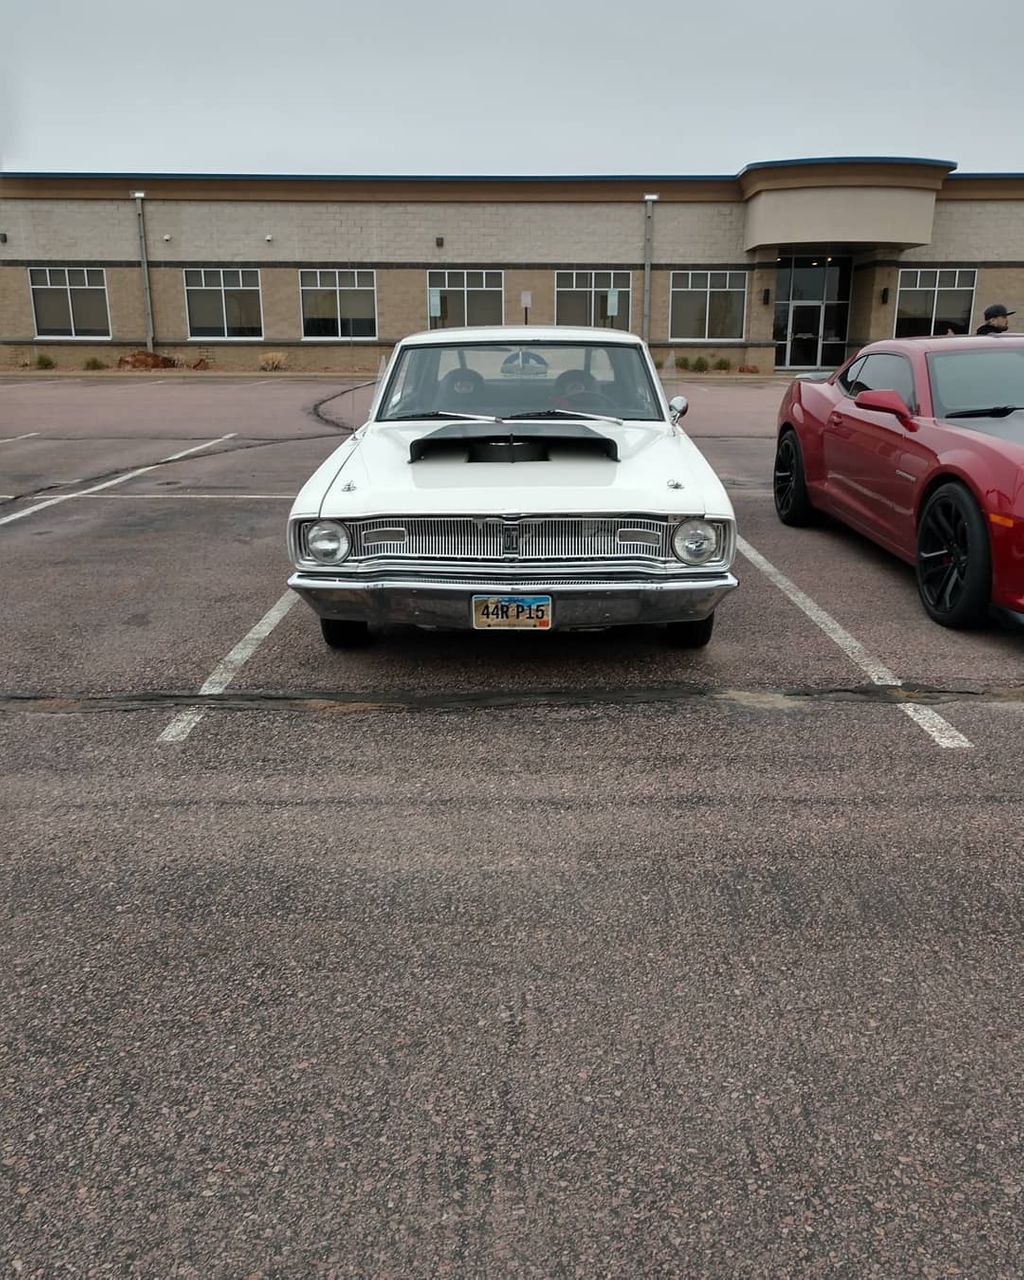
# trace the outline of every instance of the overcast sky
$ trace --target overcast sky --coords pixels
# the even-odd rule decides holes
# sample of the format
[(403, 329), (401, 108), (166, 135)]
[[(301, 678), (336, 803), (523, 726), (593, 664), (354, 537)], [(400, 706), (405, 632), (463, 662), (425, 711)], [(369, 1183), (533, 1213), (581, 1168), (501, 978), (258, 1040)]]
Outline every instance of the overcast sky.
[(515, 4), (472, 0), (175, 0), (161, 5), (134, 0), (3, 0), (0, 9), (0, 164), (5, 171), (387, 174), (729, 174), (754, 161), (805, 156), (900, 155), (954, 160), (962, 171), (1024, 172), (1024, 4), (1019, 0), (854, 0), (642, 0), (518, 0)]

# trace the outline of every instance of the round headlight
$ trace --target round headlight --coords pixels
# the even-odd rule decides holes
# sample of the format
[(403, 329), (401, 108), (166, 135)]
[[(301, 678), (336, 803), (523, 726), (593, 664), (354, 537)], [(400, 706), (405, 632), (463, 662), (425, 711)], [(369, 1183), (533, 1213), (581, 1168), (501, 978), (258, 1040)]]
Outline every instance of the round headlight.
[(351, 548), (351, 537), (344, 525), (331, 521), (321, 521), (311, 526), (306, 536), (307, 547), (312, 558), (323, 563), (338, 563), (346, 558)]
[(680, 560), (688, 564), (697, 565), (703, 564), (713, 559), (719, 551), (719, 541), (716, 529), (709, 522), (702, 520), (689, 520), (677, 526), (672, 537), (673, 551)]

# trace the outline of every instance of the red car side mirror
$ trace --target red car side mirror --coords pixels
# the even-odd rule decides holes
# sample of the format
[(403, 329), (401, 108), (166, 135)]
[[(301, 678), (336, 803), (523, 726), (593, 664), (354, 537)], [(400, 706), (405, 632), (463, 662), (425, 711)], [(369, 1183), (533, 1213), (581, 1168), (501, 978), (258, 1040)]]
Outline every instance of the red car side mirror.
[(900, 395), (894, 390), (883, 390), (866, 390), (857, 394), (854, 401), (856, 407), (870, 411), (890, 413), (897, 417), (903, 425), (910, 426), (912, 417), (910, 410)]

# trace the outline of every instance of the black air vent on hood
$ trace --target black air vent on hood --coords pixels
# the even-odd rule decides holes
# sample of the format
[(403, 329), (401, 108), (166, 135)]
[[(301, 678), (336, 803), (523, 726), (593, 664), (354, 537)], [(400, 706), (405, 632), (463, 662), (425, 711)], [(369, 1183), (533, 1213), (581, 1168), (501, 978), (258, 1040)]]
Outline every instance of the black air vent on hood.
[(568, 449), (583, 456), (601, 456), (617, 462), (619, 457), (617, 441), (581, 423), (481, 423), (449, 423), (410, 443), (410, 462), (416, 462), (428, 457), (463, 457), (468, 462), (496, 462), (547, 461), (551, 448)]

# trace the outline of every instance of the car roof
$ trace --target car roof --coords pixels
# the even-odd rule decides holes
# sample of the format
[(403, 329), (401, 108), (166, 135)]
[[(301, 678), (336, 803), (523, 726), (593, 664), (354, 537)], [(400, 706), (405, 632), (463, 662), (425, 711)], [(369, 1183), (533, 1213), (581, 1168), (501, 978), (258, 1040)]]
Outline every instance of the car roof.
[(1024, 345), (1024, 334), (1008, 334), (1004, 336), (937, 336), (917, 338), (896, 338), (877, 341), (866, 345), (858, 351), (857, 356), (877, 351), (900, 352), (906, 354), (917, 351), (932, 352), (966, 351), (992, 348), (993, 344), (1019, 349)]
[(580, 344), (611, 344), (629, 346), (642, 346), (642, 339), (634, 334), (623, 331), (597, 327), (535, 326), (518, 325), (437, 329), (413, 334), (401, 339), (400, 346), (438, 345), (489, 343), (523, 343), (534, 342)]

